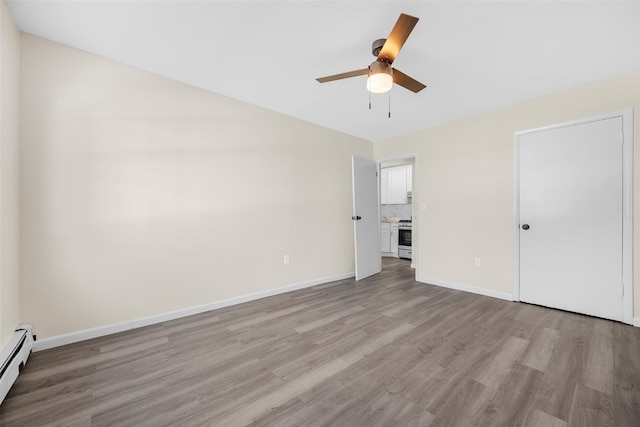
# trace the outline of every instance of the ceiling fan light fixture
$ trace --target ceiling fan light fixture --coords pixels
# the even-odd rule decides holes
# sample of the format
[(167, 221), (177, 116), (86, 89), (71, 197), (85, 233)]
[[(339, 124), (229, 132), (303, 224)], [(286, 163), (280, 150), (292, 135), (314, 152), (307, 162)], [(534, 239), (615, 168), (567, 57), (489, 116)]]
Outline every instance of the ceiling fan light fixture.
[(391, 89), (393, 84), (392, 67), (387, 63), (379, 61), (375, 61), (369, 66), (370, 72), (367, 81), (367, 90), (372, 93), (383, 93), (387, 92)]

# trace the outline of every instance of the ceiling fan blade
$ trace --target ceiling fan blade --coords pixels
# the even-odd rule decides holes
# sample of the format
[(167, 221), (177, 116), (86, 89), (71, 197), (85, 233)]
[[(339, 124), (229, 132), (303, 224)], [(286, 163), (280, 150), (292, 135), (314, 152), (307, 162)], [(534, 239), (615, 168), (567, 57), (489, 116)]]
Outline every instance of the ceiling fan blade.
[(401, 14), (392, 30), (382, 48), (377, 58), (380, 61), (386, 62), (390, 64), (394, 61), (402, 47), (420, 18), (418, 18), (403, 13)]
[(339, 74), (318, 78), (316, 80), (321, 83), (353, 77), (359, 76), (361, 75), (365, 75), (369, 73), (369, 68), (363, 68), (365, 69), (356, 70)]
[(393, 72), (393, 82), (407, 89), (416, 93), (420, 91), (427, 86), (421, 83), (409, 76), (403, 73), (394, 67)]

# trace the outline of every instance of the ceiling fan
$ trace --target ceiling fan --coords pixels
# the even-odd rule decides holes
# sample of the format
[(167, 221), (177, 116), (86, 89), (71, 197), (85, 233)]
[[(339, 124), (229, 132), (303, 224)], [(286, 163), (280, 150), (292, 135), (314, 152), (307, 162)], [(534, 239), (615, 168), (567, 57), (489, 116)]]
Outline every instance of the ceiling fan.
[(315, 79), (319, 82), (323, 83), (363, 75), (368, 75), (367, 84), (367, 91), (374, 93), (383, 93), (389, 91), (394, 83), (403, 87), (416, 93), (423, 89), (427, 86), (421, 83), (397, 69), (391, 66), (419, 19), (419, 18), (402, 13), (398, 19), (387, 39), (381, 39), (375, 40), (372, 44), (372, 54), (378, 58), (366, 68)]

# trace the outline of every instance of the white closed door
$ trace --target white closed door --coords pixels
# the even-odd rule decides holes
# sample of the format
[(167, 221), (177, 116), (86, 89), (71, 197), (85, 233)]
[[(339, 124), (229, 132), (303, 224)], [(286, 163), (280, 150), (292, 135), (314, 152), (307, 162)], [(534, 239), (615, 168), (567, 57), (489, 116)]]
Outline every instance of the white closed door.
[(355, 258), (355, 269), (356, 281), (381, 272), (380, 238), (379, 230), (380, 226), (378, 214), (378, 199), (377, 166), (374, 161), (352, 156), (353, 211)]
[(622, 249), (623, 229), (622, 117), (616, 117), (572, 126), (525, 133), (519, 136), (519, 195), (520, 199), (519, 244), (520, 300), (527, 302), (615, 320), (622, 320)]

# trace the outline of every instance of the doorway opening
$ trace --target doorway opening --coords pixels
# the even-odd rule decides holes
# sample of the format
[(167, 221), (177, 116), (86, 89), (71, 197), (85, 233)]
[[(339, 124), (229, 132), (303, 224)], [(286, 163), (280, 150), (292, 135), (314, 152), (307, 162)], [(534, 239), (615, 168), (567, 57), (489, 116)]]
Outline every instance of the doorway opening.
[(416, 154), (377, 161), (378, 163), (379, 205), (380, 229), (380, 244), (382, 269), (386, 265), (402, 265), (409, 269), (414, 269), (414, 277), (417, 264), (417, 259), (418, 250), (417, 246), (418, 226), (415, 208), (417, 204), (416, 181)]

